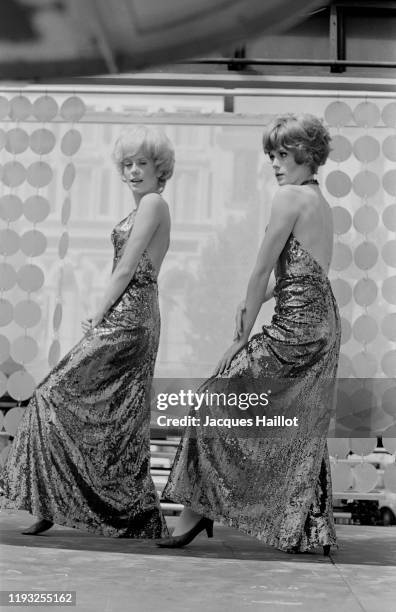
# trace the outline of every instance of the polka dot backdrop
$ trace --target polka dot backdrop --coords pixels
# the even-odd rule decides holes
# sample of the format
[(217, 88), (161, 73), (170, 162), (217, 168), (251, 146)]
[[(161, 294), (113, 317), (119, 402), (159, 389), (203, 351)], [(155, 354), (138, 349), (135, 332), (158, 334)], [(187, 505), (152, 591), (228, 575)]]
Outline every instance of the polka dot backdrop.
[[(75, 125), (85, 113), (85, 103), (76, 96), (63, 96), (61, 101), (50, 95), (28, 96), (18, 94), (0, 97), (0, 118), (3, 122), (0, 131), (0, 148), (2, 159), (0, 205), (0, 328), (0, 396), (6, 393), (19, 404), (30, 398), (37, 382), (33, 367), (37, 359), (42, 359), (43, 344), (47, 346), (48, 366), (53, 367), (59, 359), (61, 350), (58, 334), (62, 318), (62, 264), (60, 268), (57, 293), (52, 318), (44, 290), (48, 277), (48, 261), (52, 259), (52, 232), (48, 232), (46, 223), (48, 219), (59, 225), (57, 255), (61, 264), (67, 254), (69, 237), (68, 228), (71, 206), (70, 192), (75, 176), (73, 157), (81, 145), (81, 135)], [(11, 408), (2, 420), (2, 430), (13, 435), (24, 408)], [(61, 182), (64, 193), (62, 207), (51, 197), (56, 191), (54, 182)], [(52, 340), (49, 345), (43, 317), (52, 320)], [(0, 461), (6, 460), (5, 448)]]
[[(335, 248), (330, 277), (342, 318), (342, 341), (338, 377), (362, 379), (363, 396), (370, 397), (370, 409), (376, 416), (377, 433), (395, 437), (395, 402), (386, 404), (384, 398), (386, 393), (395, 399), (396, 387), (392, 379), (396, 376), (395, 328), (396, 324), (396, 244), (394, 237), (396, 226), (396, 173), (393, 166), (396, 156), (396, 108), (394, 102), (366, 100), (351, 102), (336, 100), (328, 104), (324, 116), (333, 137), (330, 159), (323, 170), (326, 195), (333, 207), (334, 228), (336, 236)], [(337, 414), (346, 417), (351, 406), (351, 396), (348, 392), (338, 399)], [(355, 413), (354, 427), (362, 425)], [(330, 450), (337, 445), (336, 441), (329, 440)], [(367, 379), (383, 379), (371, 385)], [(342, 391), (348, 391), (348, 384), (344, 383)]]
[[(85, 112), (85, 101), (74, 95), (10, 95), (0, 95), (0, 147), (1, 155), (0, 238), (1, 244), (0, 293), (0, 391), (6, 389), (17, 401), (28, 397), (33, 385), (33, 369), (45, 345), (49, 367), (56, 364), (62, 351), (58, 336), (63, 314), (62, 292), (63, 268), (70, 248), (69, 223), (71, 212), (71, 193), (76, 177), (75, 157), (79, 152), (83, 140), (78, 125)], [(381, 379), (385, 385), (371, 393), (377, 411), (386, 417), (382, 418), (384, 436), (392, 427), (395, 387), (392, 381), (396, 373), (395, 329), (396, 317), (396, 263), (394, 234), (396, 225), (396, 103), (387, 99), (330, 99), (326, 100), (310, 99), (310, 112), (323, 116), (332, 133), (333, 147), (328, 163), (320, 172), (320, 183), (333, 208), (336, 240), (330, 278), (341, 312), (342, 336), (339, 377), (353, 379)], [(48, 302), (43, 291), (49, 272), (49, 253), (56, 252), (60, 270), (55, 302)], [(46, 231), (48, 218), (59, 224), (55, 245), (52, 235)], [(43, 320), (50, 321), (51, 329), (37, 335), (36, 330), (42, 327)], [(352, 400), (344, 390), (343, 403), (348, 408)], [(359, 424), (358, 414), (353, 414), (350, 423)], [(293, 100), (291, 96), (286, 102), (289, 111)]]

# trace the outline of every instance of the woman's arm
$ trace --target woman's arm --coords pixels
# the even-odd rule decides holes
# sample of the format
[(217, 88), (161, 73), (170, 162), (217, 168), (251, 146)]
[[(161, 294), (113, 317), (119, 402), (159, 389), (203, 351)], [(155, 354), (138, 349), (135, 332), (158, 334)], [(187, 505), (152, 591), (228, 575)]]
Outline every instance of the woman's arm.
[[(246, 300), (244, 300), (238, 305), (235, 320), (235, 325), (234, 341), (240, 338), (243, 332), (243, 326), (244, 318), (246, 311)], [(265, 303), (274, 297), (274, 292), (276, 284), (276, 280), (273, 272), (272, 272), (269, 279), (265, 295), (262, 303)]]
[(300, 205), (299, 200), (299, 193), (291, 184), (280, 188), (273, 200), (269, 224), (258, 254), (257, 260), (249, 281), (245, 300), (246, 308), (243, 318), (243, 330), (241, 335), (225, 353), (216, 367), (215, 374), (222, 373), (230, 364), (234, 356), (248, 341), (250, 333), (267, 292), (271, 273), (298, 218)]
[(105, 293), (97, 313), (92, 320), (92, 326), (97, 325), (101, 321), (108, 310), (118, 299), (122, 294), (135, 274), (137, 267), (143, 252), (145, 250), (159, 225), (165, 211), (164, 206), (164, 202), (158, 194), (151, 193), (143, 196), (138, 209), (133, 227), (122, 256), (110, 279), (109, 285)]
[(247, 342), (252, 328), (267, 292), (270, 275), (292, 231), (298, 216), (299, 208), (297, 192), (293, 186), (283, 186), (274, 197), (269, 224), (257, 257), (256, 263), (248, 283), (246, 298), (246, 312), (244, 320), (244, 327), (242, 338)]

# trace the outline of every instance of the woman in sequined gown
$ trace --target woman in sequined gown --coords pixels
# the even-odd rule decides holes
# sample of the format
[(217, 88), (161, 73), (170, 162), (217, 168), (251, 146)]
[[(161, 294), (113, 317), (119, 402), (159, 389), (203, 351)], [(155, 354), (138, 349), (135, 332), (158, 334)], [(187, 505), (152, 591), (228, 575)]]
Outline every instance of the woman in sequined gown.
[[(264, 133), (264, 150), (269, 156), (280, 188), (273, 199), (270, 220), (248, 286), (246, 300), (237, 313), (237, 327), (234, 342), (220, 360), (213, 376), (197, 392), (237, 393), (272, 390), (267, 407), (262, 408), (261, 415), (296, 417), (299, 426), (257, 429), (249, 436), (245, 427), (193, 426), (187, 428), (181, 441), (163, 496), (185, 506), (172, 537), (159, 541), (158, 546), (177, 547), (187, 544), (203, 529), (211, 537), (213, 520), (238, 529), (282, 550), (289, 552), (310, 551), (321, 544), (326, 555), (336, 542), (332, 508), (331, 482), (326, 438), (333, 406), (333, 397), (340, 342), (340, 321), (337, 307), (327, 275), (332, 255), (333, 231), (331, 210), (313, 176), (328, 157), (330, 136), (320, 121), (311, 115), (284, 115), (276, 119)], [(249, 340), (249, 335), (262, 303), (273, 296), (276, 302), (273, 320)], [(247, 417), (248, 413), (239, 414), (215, 402), (200, 409), (201, 422), (208, 418)]]
[(28, 510), (40, 520), (23, 533), (35, 535), (48, 529), (55, 523), (113, 537), (157, 538), (168, 533), (150, 471), (150, 414), (149, 393), (159, 340), (160, 324), (157, 285), (157, 274), (169, 246), (170, 220), (168, 207), (160, 194), (173, 169), (174, 155), (171, 143), (159, 129), (137, 126), (121, 134), (114, 149), (114, 158), (122, 179), (131, 191), (135, 207), (129, 215), (115, 226), (111, 236), (114, 248), (113, 273), (98, 311), (83, 324), (84, 336), (63, 358), (37, 387), (20, 424), (9, 453), (3, 486), (8, 507)]

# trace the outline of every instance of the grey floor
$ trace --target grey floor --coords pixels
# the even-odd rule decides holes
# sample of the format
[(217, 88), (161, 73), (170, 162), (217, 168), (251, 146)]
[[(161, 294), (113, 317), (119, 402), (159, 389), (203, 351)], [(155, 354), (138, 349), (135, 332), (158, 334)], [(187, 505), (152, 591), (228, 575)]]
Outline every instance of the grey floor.
[[(172, 612), (184, 611), (193, 612), (253, 611), (276, 612), (295, 610), (306, 612), (396, 612), (396, 528), (338, 525), (339, 549), (326, 558), (319, 554), (287, 555), (229, 528), (215, 525), (215, 537), (209, 541), (203, 533), (188, 547), (179, 550), (159, 549), (151, 542), (99, 537), (63, 527), (55, 527), (41, 536), (22, 536), (20, 530), (33, 522), (26, 512), (0, 514), (2, 590), (76, 591), (77, 605), (73, 609), (79, 612), (153, 612), (157, 611)], [(54, 606), (25, 606), (33, 610), (55, 610)], [(16, 607), (6, 606), (1, 610), (12, 610)], [(167, 521), (171, 527), (175, 520), (171, 518)]]

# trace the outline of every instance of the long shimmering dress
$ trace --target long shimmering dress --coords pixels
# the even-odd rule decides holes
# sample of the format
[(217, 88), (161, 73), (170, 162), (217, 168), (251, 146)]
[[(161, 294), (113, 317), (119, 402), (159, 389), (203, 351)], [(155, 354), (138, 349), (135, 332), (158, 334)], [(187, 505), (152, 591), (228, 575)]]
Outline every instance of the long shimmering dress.
[[(137, 538), (156, 538), (166, 534), (167, 530), (150, 472), (150, 407), (148, 399), (159, 340), (160, 319), (155, 269), (145, 250), (132, 280), (98, 326), (84, 336), (37, 387), (21, 421), (8, 457), (3, 486), (8, 507), (24, 509), (39, 517), (46, 518), (58, 524), (82, 529), (107, 536)], [(114, 260), (113, 271), (119, 261), (133, 225), (134, 211), (113, 229)]]
[[(199, 388), (201, 392), (221, 392), (266, 391), (271, 382), (282, 381), (270, 396), (269, 405), (262, 409), (262, 415), (277, 416), (298, 416), (298, 427), (252, 428), (250, 438), (245, 427), (237, 428), (192, 426), (187, 428), (181, 441), (163, 496), (186, 505), (198, 513), (236, 528), (282, 550), (294, 552), (311, 550), (319, 545), (332, 545), (336, 543), (332, 506), (331, 482), (326, 437), (333, 410), (333, 399), (340, 340), (340, 318), (330, 283), (322, 268), (291, 233), (276, 265), (275, 312), (270, 325), (263, 327), (234, 358), (228, 371), (220, 377), (212, 377)], [(209, 403), (202, 414), (217, 419), (231, 416), (229, 407)]]

